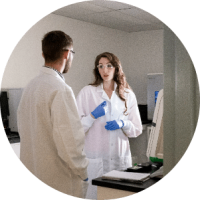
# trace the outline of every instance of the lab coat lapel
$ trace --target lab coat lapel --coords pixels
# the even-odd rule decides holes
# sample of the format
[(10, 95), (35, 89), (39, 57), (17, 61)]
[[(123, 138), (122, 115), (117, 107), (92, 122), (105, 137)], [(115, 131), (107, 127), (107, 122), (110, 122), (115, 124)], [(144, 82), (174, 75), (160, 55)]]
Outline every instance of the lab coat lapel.
[(97, 92), (101, 93), (102, 100), (103, 99), (109, 101), (111, 100), (109, 98), (103, 89), (103, 83), (101, 83), (97, 88)]
[(110, 101), (109, 97), (108, 96), (104, 90), (103, 89), (102, 98), (103, 99), (104, 99), (108, 101)]
[(121, 100), (118, 95), (116, 91), (117, 85), (115, 82), (115, 89), (112, 95), (111, 100), (111, 108), (113, 112), (113, 114), (116, 118), (117, 115), (119, 117), (114, 119), (121, 119), (122, 115), (123, 117), (123, 112), (125, 108), (125, 104), (124, 101)]

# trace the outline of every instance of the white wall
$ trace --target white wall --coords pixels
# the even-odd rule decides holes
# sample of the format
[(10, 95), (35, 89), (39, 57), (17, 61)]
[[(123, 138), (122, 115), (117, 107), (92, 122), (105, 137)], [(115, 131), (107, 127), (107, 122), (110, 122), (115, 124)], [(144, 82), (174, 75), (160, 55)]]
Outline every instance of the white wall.
[(23, 87), (33, 78), (38, 74), (39, 70), (44, 63), (42, 56), (41, 45), (41, 41), (44, 34), (52, 30), (61, 30), (65, 32), (70, 35), (73, 39), (74, 43), (74, 51), (76, 52), (71, 69), (67, 75), (65, 75), (66, 81), (72, 88), (76, 95), (83, 86), (89, 84), (93, 80), (93, 76), (92, 72), (94, 64), (95, 57), (99, 54), (105, 51), (109, 51), (119, 55), (120, 59), (124, 62), (127, 60), (126, 53), (121, 51), (121, 49), (125, 49), (127, 40), (126, 39), (128, 34), (124, 32), (106, 28), (60, 16), (51, 14), (41, 20), (30, 29), (22, 38), (14, 50), (8, 62), (4, 75), (2, 84), (2, 88), (14, 88)]
[(2, 88), (24, 88), (28, 82), (38, 74), (41, 67), (44, 63), (42, 56), (41, 45), (41, 41), (44, 34), (52, 30), (61, 30), (72, 36), (74, 43), (74, 50), (76, 53), (69, 73), (65, 75), (66, 83), (70, 85), (74, 91), (76, 96), (82, 87), (92, 82), (93, 78), (92, 69), (93, 71), (95, 57), (99, 54), (106, 51), (112, 52), (118, 56), (121, 62), (128, 81), (130, 85), (136, 94), (139, 104), (147, 104), (147, 92), (146, 77), (147, 73), (159, 72), (163, 72), (163, 54), (162, 56), (163, 48), (163, 30), (133, 33), (129, 33), (104, 27), (52, 14), (50, 14), (34, 25), (22, 38), (14, 50), (7, 64), (2, 81)]
[(142, 104), (147, 104), (147, 74), (150, 73), (163, 73), (163, 30), (157, 30), (155, 31), (145, 31), (141, 32), (131, 33), (129, 37), (129, 60), (128, 58), (129, 64), (128, 62), (129, 67), (127, 70), (126, 76), (129, 83), (136, 95), (139, 103)]

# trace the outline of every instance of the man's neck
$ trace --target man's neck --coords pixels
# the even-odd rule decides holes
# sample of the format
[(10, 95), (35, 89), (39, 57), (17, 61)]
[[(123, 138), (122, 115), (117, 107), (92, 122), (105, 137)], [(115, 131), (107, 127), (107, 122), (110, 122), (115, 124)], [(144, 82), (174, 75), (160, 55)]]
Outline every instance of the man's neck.
[(62, 64), (60, 63), (45, 63), (45, 66), (51, 67), (51, 68), (55, 69), (61, 73), (63, 72), (64, 68)]

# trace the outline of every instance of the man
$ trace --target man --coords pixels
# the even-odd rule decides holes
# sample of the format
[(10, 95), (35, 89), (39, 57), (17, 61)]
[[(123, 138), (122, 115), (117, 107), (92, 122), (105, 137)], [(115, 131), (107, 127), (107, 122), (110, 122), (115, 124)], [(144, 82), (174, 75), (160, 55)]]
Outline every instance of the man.
[(88, 186), (87, 175), (87, 169), (88, 161), (83, 151), (84, 145), (84, 132), (78, 114), (74, 95), (72, 89), (66, 84), (62, 73), (67, 73), (71, 65), (74, 53), (73, 48), (73, 42), (71, 38), (61, 31), (53, 31), (46, 34), (42, 41), (42, 46), (43, 56), (45, 60), (45, 66), (42, 67), (39, 75), (30, 82), (23, 92), (18, 111), (18, 127), (21, 140), (21, 148), (20, 159), (31, 172), (41, 180), (50, 186), (64, 193), (85, 199), (86, 191)]

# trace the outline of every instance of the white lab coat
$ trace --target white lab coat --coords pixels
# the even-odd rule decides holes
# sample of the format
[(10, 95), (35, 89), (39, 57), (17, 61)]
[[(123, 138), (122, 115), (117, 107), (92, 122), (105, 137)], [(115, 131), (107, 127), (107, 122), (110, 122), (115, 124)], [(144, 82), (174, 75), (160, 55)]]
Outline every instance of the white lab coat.
[(24, 165), (37, 177), (42, 181), (52, 187), (64, 193), (78, 197), (85, 198), (88, 185), (84, 180), (88, 177), (87, 172), (88, 158), (87, 160), (83, 150), (84, 146), (84, 139), (85, 135), (78, 115), (76, 101), (72, 90), (58, 74), (54, 70), (42, 67), (40, 75), (33, 79), (24, 90), (23, 93), (18, 110), (18, 126), (21, 142), (20, 158)]
[[(88, 174), (90, 182), (86, 198), (95, 199), (96, 197), (96, 187), (91, 185), (91, 180), (95, 178), (99, 177), (108, 172), (112, 170), (124, 170), (127, 168), (132, 166), (132, 162), (129, 142), (128, 137), (135, 137), (139, 136), (142, 132), (142, 125), (136, 98), (134, 93), (130, 89), (125, 95), (127, 99), (128, 114), (126, 117), (123, 113), (125, 109), (125, 102), (121, 100), (114, 90), (110, 100), (107, 95), (103, 89), (103, 84), (96, 87), (94, 86), (87, 86), (82, 89), (79, 93), (77, 97), (77, 101), (78, 109), (82, 124), (84, 128), (85, 134), (85, 150), (88, 160), (89, 158)], [(108, 111), (105, 116), (103, 116), (97, 119), (93, 119), (90, 114), (97, 106), (103, 102), (103, 101), (107, 101)], [(118, 129), (113, 131), (109, 131), (105, 129), (106, 121), (119, 120), (120, 119), (124, 120), (125, 125), (122, 129)], [(117, 86), (115, 82), (115, 91)]]

